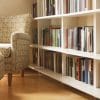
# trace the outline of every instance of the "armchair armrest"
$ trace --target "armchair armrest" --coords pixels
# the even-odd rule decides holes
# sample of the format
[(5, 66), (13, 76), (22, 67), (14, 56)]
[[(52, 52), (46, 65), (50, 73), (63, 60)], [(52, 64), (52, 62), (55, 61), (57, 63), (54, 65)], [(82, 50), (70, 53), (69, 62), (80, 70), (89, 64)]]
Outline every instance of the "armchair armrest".
[(30, 41), (30, 37), (29, 34), (25, 33), (12, 33), (11, 38), (11, 42), (12, 44), (14, 40), (21, 39), (25, 40)]
[(11, 36), (12, 51), (13, 59), (14, 59), (14, 63), (16, 67), (16, 69), (25, 69), (23, 68), (28, 67), (29, 61), (29, 51), (30, 37), (28, 34), (24, 33), (13, 33)]
[(10, 57), (11, 55), (11, 49), (12, 45), (9, 43), (10, 44), (6, 43), (0, 43), (0, 53), (5, 57)]

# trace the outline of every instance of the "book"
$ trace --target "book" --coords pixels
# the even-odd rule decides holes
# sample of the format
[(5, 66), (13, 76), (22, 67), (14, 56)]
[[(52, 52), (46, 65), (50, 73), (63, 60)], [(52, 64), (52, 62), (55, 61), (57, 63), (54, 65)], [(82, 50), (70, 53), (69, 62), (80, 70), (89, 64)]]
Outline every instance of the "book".
[(93, 33), (93, 26), (84, 26), (82, 27), (76, 27), (68, 29), (66, 29), (66, 48), (78, 50), (88, 52), (93, 52), (94, 50), (93, 51), (94, 46)]
[(38, 61), (38, 49), (37, 48), (33, 48), (32, 52), (33, 56), (33, 64), (37, 65)]
[(33, 18), (37, 17), (37, 3), (33, 3)]
[(61, 28), (56, 26), (51, 26), (47, 28), (44, 28), (42, 31), (42, 37), (43, 39), (42, 38), (43, 45), (48, 46), (62, 47), (61, 46)]
[(91, 0), (64, 0), (64, 5), (63, 6), (64, 12), (62, 13), (71, 13), (83, 11), (90, 10), (92, 10), (93, 6), (92, 8), (93, 4), (93, 1)]
[(67, 55), (66, 58), (66, 76), (68, 76), (80, 81), (85, 82), (87, 84), (93, 85), (93, 60), (92, 59), (84, 58), (80, 57), (72, 56)]

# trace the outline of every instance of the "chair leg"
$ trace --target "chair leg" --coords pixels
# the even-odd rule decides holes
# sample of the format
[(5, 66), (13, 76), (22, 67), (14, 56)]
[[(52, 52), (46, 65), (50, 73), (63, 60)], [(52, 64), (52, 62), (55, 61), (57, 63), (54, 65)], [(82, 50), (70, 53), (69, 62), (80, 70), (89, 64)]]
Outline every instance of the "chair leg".
[(24, 68), (21, 72), (21, 77), (24, 77)]
[(12, 84), (12, 73), (8, 73), (8, 86), (10, 87)]

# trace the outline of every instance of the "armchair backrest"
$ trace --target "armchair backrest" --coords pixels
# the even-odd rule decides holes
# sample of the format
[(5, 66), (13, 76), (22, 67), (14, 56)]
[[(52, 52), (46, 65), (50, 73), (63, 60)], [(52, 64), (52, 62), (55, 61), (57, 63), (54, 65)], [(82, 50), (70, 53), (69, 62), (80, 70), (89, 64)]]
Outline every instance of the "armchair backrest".
[(11, 34), (14, 32), (20, 32), (23, 33), (21, 32), (26, 33), (30, 33), (31, 29), (31, 26), (32, 18), (30, 14), (23, 14), (23, 15), (9, 16), (1, 16), (0, 19), (0, 43), (10, 43)]

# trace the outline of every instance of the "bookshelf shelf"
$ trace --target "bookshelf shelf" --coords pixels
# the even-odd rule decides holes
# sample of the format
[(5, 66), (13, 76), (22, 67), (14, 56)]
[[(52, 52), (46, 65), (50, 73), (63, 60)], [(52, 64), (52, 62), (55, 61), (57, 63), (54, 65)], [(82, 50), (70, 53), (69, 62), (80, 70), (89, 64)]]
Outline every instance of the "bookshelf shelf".
[(38, 45), (36, 44), (32, 44), (28, 47), (34, 48), (38, 48)]
[[(100, 47), (99, 43), (100, 39), (100, 0), (40, 0), (36, 0), (37, 8), (36, 7), (37, 12), (35, 16), (34, 20), (37, 21), (37, 31), (34, 32), (34, 36), (38, 37), (35, 39), (34, 37), (33, 41), (34, 40), (33, 44), (30, 45), (30, 48), (33, 49), (33, 57), (30, 64), (33, 64), (29, 66), (30, 68), (39, 72), (56, 80), (62, 83), (72, 87), (88, 94), (100, 99), (100, 76)], [(36, 45), (34, 44), (37, 43)]]
[(41, 73), (42, 74), (47, 76), (60, 82), (64, 84), (79, 90), (88, 94), (95, 97), (100, 98), (100, 94), (99, 96), (100, 92), (100, 89), (96, 89), (96, 88), (90, 85), (86, 84), (85, 84), (82, 82), (76, 80), (72, 78), (67, 76), (63, 76), (60, 74), (54, 72), (47, 69), (40, 68), (36, 66), (34, 68), (34, 65), (29, 65), (29, 69), (30, 68)]
[(78, 12), (65, 14), (61, 15), (64, 17), (79, 17), (77, 16), (81, 17), (79, 16), (85, 16), (92, 15), (98, 13), (100, 13), (100, 9), (96, 9), (94, 10), (90, 10)]
[(97, 60), (100, 60), (100, 54), (96, 54), (87, 52), (80, 51), (78, 50), (68, 49), (64, 49), (59, 47), (45, 46), (32, 45), (34, 44), (30, 45), (31, 48), (37, 48), (41, 49), (46, 50), (57, 52), (64, 53), (65, 54), (77, 56), (89, 58)]
[(34, 18), (34, 20), (38, 20), (47, 19), (53, 19), (58, 18), (62, 18), (62, 15), (52, 15), (50, 16), (46, 16), (38, 17)]
[(100, 60), (100, 54), (96, 54), (87, 52), (77, 51), (79, 50), (67, 49), (63, 49), (63, 53), (71, 55), (83, 57), (90, 58), (97, 60)]
[(98, 13), (100, 13), (100, 9), (96, 9), (94, 10), (90, 10), (78, 12), (72, 13), (63, 14), (59, 15), (54, 15), (46, 16), (38, 17), (34, 18), (34, 20), (38, 20), (47, 19), (52, 19), (66, 17), (79, 17), (77, 16), (81, 17), (79, 16), (85, 16), (92, 15)]
[(52, 51), (62, 52), (62, 49), (59, 47), (46, 46), (39, 46), (40, 50), (41, 49)]

